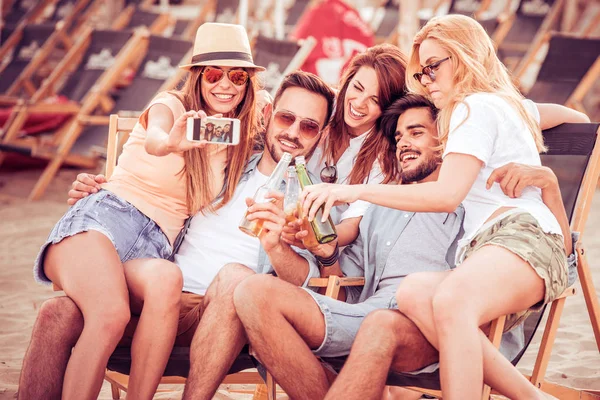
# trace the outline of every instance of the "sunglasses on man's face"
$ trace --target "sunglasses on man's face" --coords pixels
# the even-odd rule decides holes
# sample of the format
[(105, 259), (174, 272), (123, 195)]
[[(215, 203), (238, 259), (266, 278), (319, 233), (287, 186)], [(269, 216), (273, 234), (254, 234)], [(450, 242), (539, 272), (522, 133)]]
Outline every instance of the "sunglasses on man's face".
[[(320, 128), (319, 124), (315, 121), (308, 119), (299, 119), (299, 131), (302, 136), (306, 139), (312, 140), (318, 136), (320, 132)], [(298, 118), (296, 115), (288, 111), (280, 110), (275, 112), (274, 117), (274, 121), (279, 128), (283, 129), (287, 129), (291, 127), (295, 123)]]
[(422, 83), (422, 79), (423, 75), (427, 75), (431, 81), (432, 82), (434, 82), (436, 78), (435, 72), (439, 67), (442, 63), (450, 59), (452, 57), (449, 57), (442, 59), (423, 67), (421, 71), (417, 73), (413, 74), (413, 78), (419, 82), (420, 83)]
[(238, 86), (242, 86), (248, 81), (249, 75), (245, 70), (230, 70), (226, 72), (223, 70), (216, 68), (206, 67), (202, 73), (205, 81), (210, 84), (214, 84), (218, 82), (227, 74), (228, 78), (234, 85)]

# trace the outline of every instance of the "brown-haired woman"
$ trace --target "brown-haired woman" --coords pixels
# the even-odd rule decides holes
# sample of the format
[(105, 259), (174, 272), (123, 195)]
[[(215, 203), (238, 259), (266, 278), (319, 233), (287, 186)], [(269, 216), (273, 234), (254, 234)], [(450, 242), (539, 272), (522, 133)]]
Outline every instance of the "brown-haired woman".
[[(132, 314), (141, 316), (133, 337), (131, 376), (128, 393), (133, 398), (152, 398), (164, 369), (176, 335), (182, 286), (181, 272), (176, 265), (165, 261), (171, 256), (174, 242), (186, 218), (199, 212), (214, 212), (230, 200), (251, 152), (256, 121), (255, 104), (256, 83), (254, 73), (261, 68), (253, 64), (248, 40), (244, 27), (228, 24), (204, 24), (198, 30), (191, 63), (181, 67), (191, 71), (181, 91), (159, 93), (142, 114), (127, 141), (113, 174), (99, 191), (77, 202), (56, 225), (41, 250), (34, 268), (35, 278), (41, 282), (58, 284), (79, 307), (84, 317), (84, 329), (69, 359), (63, 386), (63, 398), (97, 398), (108, 359), (120, 340)], [(220, 115), (241, 119), (240, 146), (221, 146), (188, 141), (185, 136), (187, 118)]]
[[(394, 154), (395, 150), (381, 133), (379, 124), (382, 111), (406, 92), (405, 83), (406, 58), (397, 47), (387, 44), (382, 44), (370, 48), (354, 57), (350, 62), (342, 78), (335, 111), (328, 132), (308, 163), (308, 169), (316, 176), (320, 176), (323, 182), (352, 184), (365, 183), (387, 183), (399, 180), (399, 173)], [(349, 206), (338, 206), (332, 216), (338, 232), (338, 241), (341, 246), (351, 243), (358, 236), (358, 224), (369, 203), (357, 202)]]

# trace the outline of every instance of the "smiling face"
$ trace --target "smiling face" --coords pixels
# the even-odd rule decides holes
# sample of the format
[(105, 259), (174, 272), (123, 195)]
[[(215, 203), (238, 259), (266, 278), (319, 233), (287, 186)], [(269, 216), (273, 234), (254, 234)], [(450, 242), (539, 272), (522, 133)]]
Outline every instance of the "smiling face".
[[(319, 141), (321, 134), (311, 139), (307, 138), (300, 134), (300, 121), (303, 119), (308, 119), (316, 122), (321, 129), (325, 126), (327, 110), (327, 100), (322, 96), (308, 90), (298, 87), (288, 87), (281, 95), (277, 103), (273, 105), (274, 110), (267, 106), (266, 119), (267, 117), (266, 139), (266, 143), (265, 147), (267, 151), (265, 155), (269, 155), (272, 161), (276, 164), (281, 158), (283, 152), (291, 153), (293, 158), (297, 156), (302, 155), (308, 158), (314, 151)], [(288, 128), (280, 127), (274, 120), (274, 115), (275, 111), (283, 111), (294, 114), (296, 118), (295, 122)]]
[(437, 130), (436, 125), (428, 108), (411, 108), (402, 113), (398, 119), (395, 138), (396, 140), (396, 155), (400, 166), (402, 183), (424, 182), (436, 180), (442, 160), (440, 152), (433, 149), (440, 144), (437, 139)]
[(209, 83), (203, 77), (200, 82), (202, 98), (204, 99), (207, 109), (204, 111), (209, 115), (213, 115), (219, 113), (226, 115), (233, 111), (240, 103), (244, 97), (248, 82), (240, 86), (234, 85), (229, 79), (227, 72), (231, 70), (243, 70), (243, 68), (235, 67), (210, 67), (210, 68), (223, 70), (225, 73), (222, 79), (215, 83)]
[[(453, 60), (451, 59), (438, 65), (437, 68), (432, 69), (435, 75), (434, 82), (426, 73), (421, 77), (421, 83), (425, 88), (437, 108), (441, 109), (447, 104), (454, 86), (453, 77)], [(437, 40), (433, 39), (426, 39), (419, 45), (419, 57), (421, 68), (451, 56), (450, 53), (441, 46)]]
[(344, 120), (350, 134), (355, 137), (361, 135), (374, 126), (377, 120), (381, 115), (382, 111), (379, 104), (379, 82), (375, 71), (372, 67), (362, 66), (356, 73), (350, 82), (347, 89), (344, 100)]

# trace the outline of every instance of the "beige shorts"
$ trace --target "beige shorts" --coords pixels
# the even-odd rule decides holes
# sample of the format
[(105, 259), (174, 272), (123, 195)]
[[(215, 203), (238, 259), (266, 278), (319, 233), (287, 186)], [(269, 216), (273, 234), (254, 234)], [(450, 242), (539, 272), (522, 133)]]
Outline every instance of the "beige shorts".
[[(188, 292), (182, 292), (178, 327), (175, 342), (175, 346), (189, 347), (204, 311), (204, 297), (200, 295)], [(126, 328), (123, 336), (118, 346), (121, 347), (130, 347), (132, 342), (133, 336), (139, 320), (139, 316), (132, 315), (129, 323)]]
[(517, 255), (533, 267), (537, 274), (545, 281), (545, 293), (543, 301), (520, 313), (509, 315), (506, 320), (505, 331), (510, 330), (525, 320), (530, 313), (538, 310), (558, 297), (567, 288), (568, 274), (568, 266), (563, 237), (561, 235), (545, 233), (531, 214), (519, 212), (508, 215), (477, 234), (467, 246), (464, 255), (465, 259), (483, 246), (492, 245), (503, 247)]

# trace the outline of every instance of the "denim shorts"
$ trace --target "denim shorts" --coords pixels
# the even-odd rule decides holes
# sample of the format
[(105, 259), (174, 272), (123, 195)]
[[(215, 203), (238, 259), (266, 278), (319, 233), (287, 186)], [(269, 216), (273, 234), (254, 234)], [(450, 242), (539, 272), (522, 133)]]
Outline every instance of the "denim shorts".
[(168, 239), (158, 225), (135, 207), (126, 201), (106, 190), (100, 190), (99, 192), (82, 199), (69, 209), (54, 227), (39, 253), (34, 266), (34, 277), (37, 282), (45, 284), (52, 283), (45, 274), (43, 263), (46, 251), (49, 245), (58, 243), (65, 238), (84, 232), (92, 230), (102, 233), (112, 242), (122, 263), (133, 259), (148, 258), (155, 258), (168, 259), (172, 252), (172, 247)]
[(324, 339), (320, 346), (312, 352), (317, 356), (322, 357), (336, 357), (348, 355), (359, 329), (367, 314), (377, 309), (397, 309), (397, 305), (395, 297), (395, 291), (390, 292), (389, 296), (368, 298), (365, 302), (353, 304), (347, 303), (322, 295), (311, 290), (304, 288), (313, 298), (319, 307), (324, 317), (325, 325), (325, 334)]

